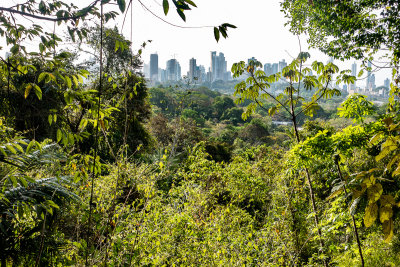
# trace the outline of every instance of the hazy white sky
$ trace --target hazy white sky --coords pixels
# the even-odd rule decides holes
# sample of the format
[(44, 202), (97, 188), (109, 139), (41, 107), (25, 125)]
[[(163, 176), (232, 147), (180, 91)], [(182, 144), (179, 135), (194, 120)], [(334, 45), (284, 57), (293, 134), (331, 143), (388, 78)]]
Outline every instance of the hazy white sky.
[[(129, 40), (132, 26), (134, 48), (138, 49), (144, 41), (153, 40), (143, 51), (143, 61), (149, 62), (150, 54), (157, 52), (159, 56), (159, 66), (164, 68), (168, 59), (175, 57), (180, 63), (182, 67), (182, 75), (187, 73), (190, 58), (194, 57), (199, 65), (204, 65), (207, 70), (210, 65), (210, 51), (224, 52), (229, 68), (235, 62), (248, 59), (253, 56), (263, 63), (274, 62), (284, 59), (289, 62), (292, 56), (296, 56), (299, 51), (299, 45), (297, 37), (292, 35), (284, 25), (285, 21), (284, 15), (280, 10), (280, 0), (194, 0), (198, 7), (186, 12), (187, 22), (183, 22), (176, 13), (171, 2), (168, 16), (164, 16), (162, 6), (162, 0), (140, 0), (156, 14), (169, 22), (183, 26), (216, 26), (226, 22), (236, 25), (238, 29), (229, 29), (227, 39), (221, 38), (218, 44), (214, 39), (212, 27), (196, 29), (182, 29), (168, 25), (148, 12), (138, 1), (133, 0), (132, 23), (131, 25), (131, 10), (128, 11), (124, 27), (122, 28), (123, 15), (119, 16), (116, 21), (110, 21), (106, 26), (116, 25)], [(390, 78), (390, 71), (382, 71), (376, 74), (376, 86), (382, 85), (385, 78)], [(327, 61), (328, 57), (316, 50), (311, 50), (311, 60)], [(13, 0), (2, 0), (0, 5), (8, 7), (23, 1)], [(91, 4), (92, 0), (71, 1), (65, 0), (80, 6)], [(351, 62), (334, 62), (341, 68), (351, 69)], [(307, 51), (306, 36), (300, 37), (303, 51)], [(51, 31), (53, 25), (46, 25), (45, 30)], [(361, 86), (366, 81), (358, 81)]]
[[(197, 60), (197, 64), (204, 65), (207, 70), (210, 65), (210, 51), (224, 52), (229, 68), (234, 63), (242, 60), (246, 61), (253, 56), (264, 64), (268, 62), (277, 62), (283, 59), (291, 62), (291, 56), (297, 56), (300, 48), (297, 36), (292, 35), (284, 25), (285, 21), (284, 14), (280, 10), (280, 0), (199, 0), (195, 1), (198, 7), (186, 12), (187, 22), (183, 22), (170, 4), (170, 12), (166, 18), (163, 14), (162, 0), (142, 0), (143, 3), (157, 15), (172, 23), (184, 26), (214, 26), (227, 22), (235, 25), (239, 28), (228, 30), (228, 39), (221, 39), (218, 44), (213, 38), (213, 28), (191, 29), (183, 29), (170, 26), (152, 15), (136, 1), (133, 2), (133, 43), (140, 44), (146, 40), (153, 40), (144, 50), (143, 57), (144, 61), (148, 64), (151, 53), (157, 52), (159, 56), (159, 66), (164, 68), (168, 59), (175, 57), (180, 63), (182, 67), (182, 74), (186, 74), (189, 64), (189, 59), (193, 57)], [(383, 79), (390, 77), (390, 71), (382, 71), (376, 74), (376, 86), (383, 85)], [(310, 50), (312, 60), (327, 61), (329, 57), (316, 50)], [(130, 35), (130, 12), (128, 12), (123, 32), (128, 38)], [(351, 62), (334, 62), (342, 68), (351, 69)], [(303, 52), (308, 49), (305, 36), (300, 37)], [(122, 19), (117, 21), (118, 25), (122, 25)], [(364, 79), (357, 84), (365, 84)]]

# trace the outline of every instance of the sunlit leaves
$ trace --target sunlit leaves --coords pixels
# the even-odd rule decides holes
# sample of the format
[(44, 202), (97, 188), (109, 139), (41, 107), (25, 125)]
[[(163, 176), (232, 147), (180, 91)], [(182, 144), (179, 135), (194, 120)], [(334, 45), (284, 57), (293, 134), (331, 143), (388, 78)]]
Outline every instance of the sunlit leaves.
[(373, 114), (373, 113), (375, 109), (373, 103), (367, 100), (366, 96), (358, 94), (353, 94), (348, 97), (341, 105), (338, 109), (338, 115), (342, 117), (351, 118), (353, 119), (353, 121), (358, 123), (363, 122), (364, 118), (369, 115)]
[(378, 206), (375, 202), (373, 203), (368, 205), (365, 210), (364, 221), (365, 226), (368, 227), (372, 226), (376, 219), (377, 219), (378, 215)]

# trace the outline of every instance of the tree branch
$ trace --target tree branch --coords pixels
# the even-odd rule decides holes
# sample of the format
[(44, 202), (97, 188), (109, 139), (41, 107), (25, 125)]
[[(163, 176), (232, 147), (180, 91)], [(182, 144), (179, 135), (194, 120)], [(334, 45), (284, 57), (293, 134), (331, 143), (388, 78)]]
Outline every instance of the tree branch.
[(276, 102), (279, 103), (290, 115), (290, 112), (287, 107), (283, 105), (280, 101), (271, 94), (262, 88), (263, 87), (259, 84), (254, 75), (254, 73), (250, 73), (251, 75), (251, 76), (255, 82), (258, 87), (269, 96)]
[(8, 12), (12, 14), (18, 14), (24, 16), (30, 17), (35, 19), (51, 21), (55, 22), (60, 21), (74, 20), (78, 19), (87, 15), (89, 11), (91, 11), (100, 0), (95, 0), (92, 4), (87, 7), (87, 11), (82, 13), (81, 15), (77, 15), (73, 16), (56, 18), (43, 16), (33, 14), (14, 9), (12, 8), (0, 7), (0, 11), (4, 11)]

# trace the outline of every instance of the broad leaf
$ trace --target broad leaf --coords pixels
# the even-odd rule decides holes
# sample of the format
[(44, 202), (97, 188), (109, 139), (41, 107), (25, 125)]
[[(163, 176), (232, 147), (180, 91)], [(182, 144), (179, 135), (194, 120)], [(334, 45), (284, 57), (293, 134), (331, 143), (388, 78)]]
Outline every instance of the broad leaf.
[(378, 205), (375, 203), (371, 204), (366, 207), (364, 218), (364, 223), (367, 228), (371, 226), (372, 226), (376, 219), (378, 215)]

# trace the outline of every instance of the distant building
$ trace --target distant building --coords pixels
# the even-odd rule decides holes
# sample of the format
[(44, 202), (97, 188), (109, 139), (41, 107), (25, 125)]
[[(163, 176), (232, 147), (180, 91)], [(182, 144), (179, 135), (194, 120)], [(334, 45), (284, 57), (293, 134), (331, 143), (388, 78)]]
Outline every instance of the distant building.
[(192, 82), (196, 79), (198, 79), (197, 68), (196, 61), (197, 60), (193, 58), (189, 60), (189, 68), (188, 77), (191, 82)]
[(226, 62), (224, 54), (220, 52), (218, 57), (217, 64), (217, 70), (216, 68), (217, 74), (217, 79), (220, 80), (224, 80), (224, 76), (226, 72), (227, 68), (227, 62)]
[(159, 68), (158, 71), (158, 82), (159, 80), (162, 84), (163, 83), (167, 81), (167, 77), (166, 70)]
[(181, 76), (181, 68), (179, 62), (175, 59), (171, 59), (167, 61), (166, 75), (167, 81), (176, 81), (180, 80)]
[(207, 81), (207, 76), (205, 68), (203, 65), (199, 65), (198, 67), (199, 75), (199, 82), (203, 82)]
[(152, 82), (158, 81), (158, 54), (151, 54), (150, 57), (150, 78)]
[(179, 62), (177, 60), (176, 62), (176, 74), (175, 72), (176, 76), (176, 81), (182, 80), (181, 79), (182, 75), (181, 74), (181, 67)]
[(217, 57), (216, 51), (212, 51), (211, 54), (211, 59), (210, 70), (212, 78), (212, 81), (219, 80), (225, 80), (225, 74), (227, 71), (227, 62), (223, 53), (221, 51)]
[[(357, 64), (355, 61), (352, 65), (352, 74), (351, 72), (352, 76), (358, 77), (357, 76)], [(350, 84), (350, 90), (355, 90), (356, 88), (356, 82), (355, 80), (354, 84)]]
[(284, 58), (282, 61), (279, 61), (278, 65), (279, 63), (279, 68), (278, 72), (282, 72), (282, 71), (287, 65), (286, 61), (285, 60)]
[(376, 85), (375, 74), (372, 74), (370, 78), (370, 89), (371, 91), (376, 89)]
[(370, 61), (368, 63), (368, 69), (366, 83), (366, 91), (368, 90), (372, 90), (371, 75), (371, 69), (372, 65)]
[(384, 85), (386, 88), (390, 88), (390, 79), (386, 78), (384, 81)]
[(277, 63), (273, 63), (272, 66), (272, 74), (275, 74), (279, 72), (279, 64)]
[(217, 60), (216, 51), (212, 51), (211, 54), (210, 70), (211, 76), (211, 81), (214, 81), (216, 78), (216, 70)]
[(143, 73), (146, 78), (150, 78), (150, 65), (148, 64), (144, 64), (143, 67)]
[(271, 63), (268, 63), (264, 64), (264, 71), (267, 76), (272, 75), (273, 73), (272, 65)]

